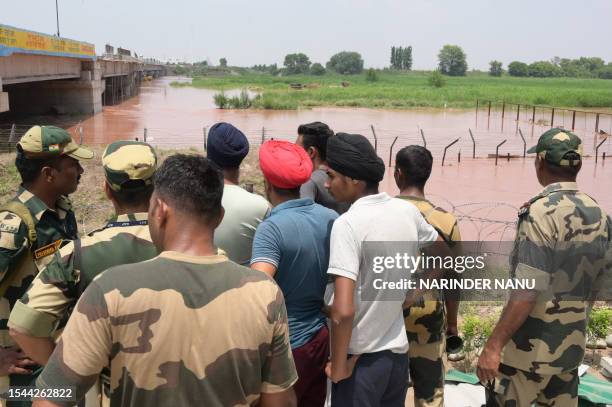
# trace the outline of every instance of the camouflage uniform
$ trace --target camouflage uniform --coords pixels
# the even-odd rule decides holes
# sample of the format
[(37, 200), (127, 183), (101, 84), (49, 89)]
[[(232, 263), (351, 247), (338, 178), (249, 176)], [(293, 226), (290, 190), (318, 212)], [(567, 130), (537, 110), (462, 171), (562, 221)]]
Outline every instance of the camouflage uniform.
[(76, 386), (76, 395), (80, 398), (95, 381), (100, 371), (110, 360), (111, 378), (111, 406), (148, 406), (243, 405), (257, 403), (261, 393), (277, 393), (289, 388), (298, 380), (289, 343), (287, 316), (282, 293), (277, 285), (263, 273), (240, 266), (219, 255), (199, 257), (166, 251), (151, 261), (112, 268), (93, 281), (78, 302), (56, 349), (37, 382), (38, 387)]
[[(444, 383), (445, 369), (443, 357), (445, 350), (445, 306), (438, 293), (426, 293), (426, 300), (412, 306), (404, 312), (406, 332), (409, 342), (410, 375), (414, 389), (414, 401), (415, 407), (442, 407), (444, 403)], [(397, 196), (414, 204), (419, 210), (427, 222), (431, 224), (451, 247), (462, 239), (461, 238), (456, 218), (451, 214), (442, 209), (435, 206), (425, 199), (408, 196)]]
[[(16, 303), (9, 320), (9, 327), (34, 337), (49, 337), (54, 335), (61, 321), (66, 321), (73, 307), (86, 288), (99, 273), (113, 266), (134, 263), (151, 259), (158, 254), (152, 242), (148, 228), (147, 213), (131, 213), (117, 216), (104, 227), (91, 233), (85, 237), (69, 243), (61, 248), (55, 259), (42, 269), (22, 299)], [(154, 150), (148, 144), (128, 141), (114, 142), (106, 148), (102, 158), (107, 183), (115, 190), (122, 190), (121, 184), (128, 180), (141, 181), (139, 186), (151, 185), (153, 175), (155, 171), (157, 160)]]
[[(564, 295), (582, 290), (586, 281), (596, 281), (603, 276), (605, 252), (609, 244), (610, 234), (606, 215), (594, 200), (578, 190), (575, 182), (562, 182), (548, 185), (521, 209), (512, 262), (512, 278), (533, 278), (546, 289), (540, 291), (534, 308), (503, 350), (500, 368), (501, 377), (497, 380), (495, 388), (497, 401), (500, 406), (529, 406), (533, 403), (544, 406), (577, 406), (578, 378), (577, 370), (584, 356), (586, 340), (585, 336), (588, 308), (587, 301)], [(569, 160), (563, 157), (569, 152), (582, 155), (581, 139), (571, 133), (554, 128), (541, 137), (535, 151), (540, 157), (556, 165), (576, 165), (580, 160)], [(581, 250), (588, 244), (588, 251)]]
[[(10, 313), (18, 299), (22, 297), (28, 287), (38, 272), (53, 259), (55, 253), (67, 240), (77, 239), (77, 223), (68, 198), (63, 196), (56, 204), (57, 210), (49, 208), (43, 201), (21, 186), (13, 200), (22, 203), (30, 213), (35, 224), (36, 238), (34, 246), (30, 248), (29, 230), (26, 222), (18, 215), (9, 211), (0, 212), (0, 280), (5, 284), (10, 283), (0, 300), (0, 346), (7, 347), (16, 345), (9, 335), (7, 324)], [(34, 126), (20, 140), (18, 146), (27, 159), (48, 159), (65, 154), (77, 159), (93, 158), (93, 153), (76, 145), (68, 133), (61, 129), (50, 126)], [(10, 379), (11, 385), (26, 385), (34, 379), (31, 375), (12, 375)], [(0, 380), (0, 389), (8, 386), (9, 378), (3, 376)]]

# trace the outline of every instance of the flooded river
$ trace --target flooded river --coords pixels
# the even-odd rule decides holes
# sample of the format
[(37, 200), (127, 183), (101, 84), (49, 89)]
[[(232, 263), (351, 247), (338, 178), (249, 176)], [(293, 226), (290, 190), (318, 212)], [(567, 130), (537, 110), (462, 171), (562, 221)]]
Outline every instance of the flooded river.
[[(105, 106), (103, 112), (75, 123), (54, 119), (57, 124), (64, 124), (77, 139), (82, 131), (84, 144), (105, 144), (115, 140), (147, 137), (147, 141), (160, 148), (189, 147), (203, 148), (204, 132), (215, 122), (227, 120), (245, 132), (252, 144), (257, 145), (265, 138), (295, 140), (298, 124), (319, 120), (327, 123), (336, 131), (364, 134), (375, 144), (375, 133), (378, 152), (388, 166), (390, 154), (409, 144), (426, 144), (435, 157), (433, 174), (426, 191), (436, 203), (459, 216), (463, 234), (466, 239), (491, 240), (511, 240), (517, 209), (539, 190), (533, 167), (533, 158), (523, 158), (523, 149), (536, 143), (538, 135), (549, 128), (544, 117), (538, 116), (533, 124), (530, 112), (519, 112), (519, 122), (516, 113), (503, 115), (495, 110), (489, 117), (486, 110), (480, 110), (477, 119), (475, 110), (412, 110), (408, 111), (342, 108), (320, 108), (291, 111), (220, 110), (214, 106), (213, 97), (216, 91), (186, 87), (172, 87), (169, 83), (180, 78), (167, 77), (143, 84), (139, 95), (115, 106)], [(612, 143), (608, 139), (599, 150), (608, 154), (606, 162), (600, 158), (597, 165), (592, 157), (586, 159), (579, 178), (581, 187), (612, 213)], [(583, 137), (586, 153), (592, 155), (601, 138), (593, 130), (593, 123), (586, 117), (576, 121), (576, 133)], [(397, 192), (390, 168), (381, 188), (392, 194)], [(570, 118), (558, 116), (555, 124), (569, 126)], [(457, 143), (447, 149), (444, 167), (441, 164), (445, 146), (458, 139)], [(496, 146), (503, 142), (498, 151), (503, 156), (495, 166)], [(599, 126), (607, 132), (612, 123), (602, 121)], [(520, 137), (519, 128), (525, 140)]]

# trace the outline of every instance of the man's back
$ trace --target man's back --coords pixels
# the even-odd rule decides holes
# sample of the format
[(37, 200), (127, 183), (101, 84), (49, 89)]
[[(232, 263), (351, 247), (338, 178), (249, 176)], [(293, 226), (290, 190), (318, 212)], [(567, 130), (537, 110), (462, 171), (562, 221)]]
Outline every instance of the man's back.
[(585, 347), (585, 332), (587, 317), (587, 303), (571, 295), (576, 292), (585, 294), (597, 284), (597, 279), (602, 278), (603, 262), (610, 238), (606, 214), (593, 199), (578, 190), (575, 182), (549, 184), (539, 195), (534, 198), (522, 213), (518, 228), (513, 269), (515, 278), (533, 278), (550, 292), (539, 299), (529, 316), (504, 349), (502, 363), (526, 371), (547, 375), (570, 371), (581, 363)]
[(281, 288), (285, 297), (289, 322), (292, 349), (304, 345), (324, 325), (325, 317), (321, 310), (323, 306), (323, 297), (327, 280), (326, 272), (329, 260), (329, 239), (333, 222), (339, 216), (333, 211), (315, 203), (310, 199), (296, 199), (282, 203), (273, 209), (269, 218), (262, 223), (256, 233), (251, 263), (268, 262), (277, 268), (274, 278)]
[(262, 392), (271, 393), (287, 390), (297, 379), (288, 341), (286, 312), (282, 292), (265, 274), (236, 265), (223, 256), (194, 257), (174, 252), (165, 252), (152, 260), (137, 264), (117, 267), (105, 272), (90, 285), (79, 302), (56, 350), (37, 383), (42, 388), (76, 383), (78, 397), (93, 383), (98, 372), (111, 360), (111, 406), (178, 406), (252, 404)]
[(222, 205), (225, 210), (225, 215), (219, 227), (215, 230), (215, 234), (214, 238), (216, 246), (225, 251), (231, 260), (239, 264), (248, 265), (251, 255), (254, 234), (257, 227), (267, 215), (270, 209), (269, 204), (264, 198), (256, 194), (250, 193), (239, 186), (225, 184), (222, 200)]

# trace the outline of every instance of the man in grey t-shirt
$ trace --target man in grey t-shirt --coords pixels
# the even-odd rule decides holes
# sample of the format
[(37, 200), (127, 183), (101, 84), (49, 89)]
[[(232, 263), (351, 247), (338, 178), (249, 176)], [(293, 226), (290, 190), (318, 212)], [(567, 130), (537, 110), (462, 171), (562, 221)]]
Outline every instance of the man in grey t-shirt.
[(242, 265), (248, 265), (251, 258), (253, 239), (257, 227), (270, 211), (270, 206), (266, 199), (258, 195), (248, 192), (239, 186), (240, 166), (249, 151), (249, 144), (247, 139), (241, 131), (229, 123), (217, 123), (211, 127), (208, 135), (207, 150), (208, 157), (223, 170), (224, 186), (222, 205), (225, 211), (225, 215), (221, 223), (215, 231), (214, 238), (215, 245), (224, 251), (229, 259)]
[(314, 170), (309, 181), (302, 185), (300, 189), (300, 198), (310, 198), (319, 204), (335, 211), (340, 214), (346, 212), (350, 204), (342, 203), (337, 202), (325, 187), (325, 183), (328, 179), (327, 172), (326, 151), (327, 141), (334, 133), (327, 124), (320, 122), (314, 122), (298, 126), (298, 136), (296, 143), (305, 149), (312, 161)]

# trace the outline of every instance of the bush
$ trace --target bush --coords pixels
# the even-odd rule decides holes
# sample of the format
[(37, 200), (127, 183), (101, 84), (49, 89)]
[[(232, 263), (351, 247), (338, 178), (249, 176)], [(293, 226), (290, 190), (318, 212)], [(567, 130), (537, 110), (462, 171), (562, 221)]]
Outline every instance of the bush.
[(590, 340), (604, 339), (609, 334), (612, 323), (612, 308), (600, 308), (591, 310), (587, 327), (587, 335)]
[(559, 76), (561, 72), (559, 67), (556, 66), (550, 62), (546, 61), (538, 61), (529, 65), (529, 76), (542, 78)]
[(312, 75), (321, 76), (326, 74), (326, 69), (319, 63), (315, 63), (311, 66), (310, 71), (310, 72)]
[(366, 81), (371, 82), (375, 82), (379, 79), (376, 71), (372, 68), (369, 68), (366, 74)]
[(490, 62), (490, 66), (489, 73), (490, 76), (499, 77), (501, 77), (503, 72), (502, 63), (502, 62), (494, 60)]
[(338, 53), (331, 57), (330, 61), (328, 61), (326, 65), (328, 69), (335, 71), (340, 74), (360, 74), (363, 70), (364, 61), (359, 53), (355, 52), (348, 52), (344, 51), (339, 53)]
[(228, 105), (229, 100), (228, 99), (224, 92), (223, 91), (220, 93), (218, 93), (214, 95), (214, 102), (218, 109), (225, 109)]
[(487, 317), (484, 317), (470, 313), (463, 320), (460, 330), (464, 340), (464, 346), (463, 350), (465, 353), (464, 368), (467, 373), (473, 371), (473, 364), (479, 351), (483, 348), (491, 334), (499, 318), (499, 314), (495, 313)]
[(460, 46), (452, 45), (445, 45), (440, 51), (438, 55), (439, 63), (439, 69), (441, 73), (452, 76), (465, 76), (467, 69), (466, 55)]
[(443, 76), (440, 72), (439, 70), (434, 70), (428, 80), (429, 84), (434, 87), (439, 88), (445, 86), (446, 82), (445, 78)]
[(525, 77), (529, 76), (529, 69), (528, 65), (522, 62), (516, 61), (512, 61), (508, 66), (508, 73), (510, 76), (519, 77)]
[(309, 59), (305, 54), (301, 53), (295, 53), (293, 54), (289, 54), (285, 56), (284, 63), (286, 73), (291, 75), (294, 74), (307, 74), (310, 68), (311, 63)]

